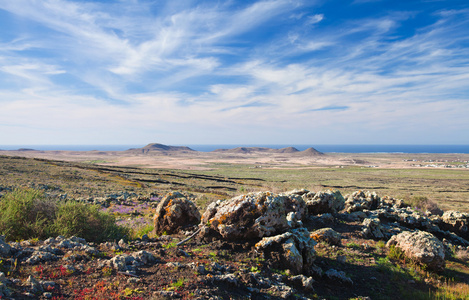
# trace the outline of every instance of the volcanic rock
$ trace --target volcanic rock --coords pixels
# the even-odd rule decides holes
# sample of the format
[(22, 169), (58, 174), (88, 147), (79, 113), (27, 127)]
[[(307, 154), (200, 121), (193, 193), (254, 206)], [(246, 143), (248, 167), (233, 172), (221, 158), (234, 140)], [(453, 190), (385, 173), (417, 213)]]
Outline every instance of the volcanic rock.
[(469, 213), (463, 213), (456, 211), (447, 211), (443, 213), (441, 218), (442, 222), (440, 223), (440, 227), (445, 230), (448, 230), (454, 232), (458, 235), (467, 240), (469, 239)]
[(436, 271), (443, 271), (445, 267), (445, 249), (443, 244), (434, 236), (430, 233), (418, 230), (413, 232), (406, 231), (392, 237), (387, 243), (388, 248), (392, 245), (401, 249), (407, 257), (421, 264), (425, 265), (429, 268)]
[(227, 240), (252, 239), (257, 239), (279, 233), (301, 225), (301, 220), (305, 217), (306, 207), (305, 202), (300, 196), (292, 194), (275, 194), (268, 192), (262, 192), (258, 193), (251, 193), (233, 198), (222, 202), (218, 201), (209, 205), (202, 217), (201, 224), (203, 236), (215, 234)]
[(258, 251), (263, 251), (266, 258), (272, 262), (272, 267), (280, 269), (289, 269), (294, 274), (310, 274), (316, 255), (314, 247), (317, 243), (311, 238), (309, 232), (304, 228), (299, 228), (276, 236), (266, 237), (256, 244), (255, 247)]
[(193, 202), (187, 199), (187, 197), (178, 192), (171, 192), (164, 197), (158, 205), (155, 212), (154, 221), (154, 225), (156, 234), (168, 233), (175, 233), (186, 226), (198, 224), (200, 221), (200, 214), (197, 208)]
[(321, 191), (316, 193), (313, 192), (309, 192), (303, 195), (303, 199), (305, 200), (308, 210), (308, 214), (312, 214), (314, 215), (328, 213), (336, 213), (344, 208), (344, 204), (345, 200), (344, 199), (339, 191)]
[(337, 232), (331, 228), (322, 228), (320, 229), (315, 231), (310, 234), (310, 237), (316, 241), (316, 242), (320, 242), (323, 241), (329, 244), (334, 245), (341, 245), (341, 237), (340, 233)]

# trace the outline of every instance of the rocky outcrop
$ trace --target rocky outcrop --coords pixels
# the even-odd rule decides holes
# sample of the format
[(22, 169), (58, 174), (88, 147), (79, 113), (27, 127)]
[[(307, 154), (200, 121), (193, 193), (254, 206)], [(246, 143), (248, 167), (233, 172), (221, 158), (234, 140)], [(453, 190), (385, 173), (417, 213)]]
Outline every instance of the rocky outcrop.
[(341, 238), (342, 238), (340, 234), (331, 228), (322, 228), (311, 233), (310, 236), (313, 239), (317, 242), (322, 242), (322, 241), (332, 245), (341, 245)]
[(306, 203), (308, 209), (308, 213), (314, 215), (322, 214), (327, 213), (336, 213), (344, 208), (345, 201), (343, 197), (339, 191), (321, 191), (316, 193), (312, 192), (307, 192), (302, 196)]
[(384, 239), (385, 237), (385, 230), (382, 225), (379, 219), (377, 218), (367, 218), (363, 220), (362, 226), (364, 227), (362, 232), (365, 237), (375, 239)]
[(377, 208), (380, 202), (380, 199), (376, 193), (367, 191), (368, 192), (361, 191), (357, 191), (348, 196), (347, 194), (345, 201), (345, 208), (348, 213), (357, 211), (361, 211), (365, 209), (369, 210)]
[(461, 237), (467, 240), (469, 239), (469, 213), (463, 213), (456, 211), (447, 211), (442, 214), (440, 226), (443, 230), (448, 230), (454, 232)]
[(294, 274), (310, 274), (316, 254), (314, 247), (316, 243), (310, 236), (309, 232), (304, 228), (300, 228), (276, 236), (266, 237), (256, 244), (255, 247), (258, 251), (263, 251), (265, 257), (271, 261), (273, 268), (282, 269), (289, 269)]
[(184, 195), (177, 192), (173, 192), (166, 195), (157, 206), (154, 218), (154, 226), (156, 234), (168, 233), (167, 234), (178, 232), (181, 229), (188, 226), (198, 224), (200, 221), (200, 214), (195, 204)]
[(275, 194), (268, 192), (260, 192), (243, 195), (224, 201), (218, 201), (209, 205), (202, 217), (201, 223), (202, 233), (203, 236), (217, 236), (227, 240), (252, 239), (259, 239), (266, 236), (271, 236), (299, 226), (305, 215), (306, 209), (306, 205), (304, 201), (300, 196), (293, 194)]
[(424, 265), (435, 271), (443, 271), (445, 267), (445, 249), (443, 244), (434, 236), (430, 233), (418, 230), (413, 232), (406, 231), (392, 237), (387, 243), (388, 247), (394, 246), (400, 248), (408, 258), (413, 260), (420, 264)]

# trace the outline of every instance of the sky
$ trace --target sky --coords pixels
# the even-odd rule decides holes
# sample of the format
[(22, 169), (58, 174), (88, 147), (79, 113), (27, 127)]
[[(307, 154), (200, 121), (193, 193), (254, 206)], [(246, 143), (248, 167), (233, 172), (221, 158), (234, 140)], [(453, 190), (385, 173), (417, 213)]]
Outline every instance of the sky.
[(102, 145), (107, 144), (134, 145), (160, 143), (174, 145), (215, 144), (469, 144), (469, 2), (465, 0), (268, 0), (260, 1), (118, 0), (0, 0), (0, 145)]

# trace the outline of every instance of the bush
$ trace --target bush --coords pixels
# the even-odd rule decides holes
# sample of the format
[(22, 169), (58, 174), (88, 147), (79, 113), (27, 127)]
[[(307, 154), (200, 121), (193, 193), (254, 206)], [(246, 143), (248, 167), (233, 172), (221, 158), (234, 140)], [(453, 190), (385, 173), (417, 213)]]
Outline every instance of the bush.
[(6, 194), (0, 201), (0, 233), (4, 235), (7, 240), (21, 240), (35, 238), (43, 239), (48, 237), (60, 235), (69, 236), (80, 236), (88, 241), (99, 242), (111, 239), (113, 240), (122, 238), (129, 235), (129, 229), (116, 225), (114, 216), (103, 212), (99, 211), (99, 206), (88, 205), (71, 201), (62, 203), (45, 196), (42, 192), (31, 189), (17, 189), (12, 192)]
[(429, 211), (433, 214), (442, 216), (443, 212), (434, 201), (431, 200), (426, 197), (422, 196), (413, 196), (409, 201), (411, 206), (415, 207), (425, 212), (425, 211)]
[(47, 237), (50, 233), (50, 225), (53, 220), (57, 206), (56, 202), (49, 198), (46, 198), (42, 192), (31, 189), (17, 189), (9, 193), (5, 194), (0, 203), (0, 232), (9, 240), (17, 240), (35, 238), (42, 238)]
[(95, 205), (89, 205), (72, 201), (68, 201), (58, 207), (55, 221), (52, 227), (54, 232), (59, 235), (70, 236), (75, 235), (83, 238), (88, 241), (101, 242), (108, 240), (115, 240), (123, 238), (129, 234), (129, 230), (115, 224), (115, 217), (107, 213), (101, 212), (99, 206)]

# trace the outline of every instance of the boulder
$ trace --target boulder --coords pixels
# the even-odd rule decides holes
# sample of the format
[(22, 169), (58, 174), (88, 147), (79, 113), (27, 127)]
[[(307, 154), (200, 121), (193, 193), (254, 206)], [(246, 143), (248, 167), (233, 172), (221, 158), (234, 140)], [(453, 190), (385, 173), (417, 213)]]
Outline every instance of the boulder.
[(353, 285), (353, 281), (348, 277), (346, 275), (344, 271), (338, 271), (334, 269), (329, 269), (324, 273), (324, 277), (325, 277), (335, 282), (339, 282), (348, 284)]
[(165, 196), (157, 206), (154, 218), (154, 226), (156, 234), (162, 234), (166, 232), (168, 234), (175, 233), (186, 226), (195, 225), (200, 222), (200, 214), (195, 204), (184, 195), (178, 192), (171, 192)]
[(348, 213), (359, 211), (376, 209), (380, 203), (380, 197), (374, 192), (357, 191), (346, 196), (345, 203), (345, 208)]
[(461, 237), (469, 241), (469, 213), (463, 213), (456, 211), (447, 211), (442, 214), (441, 221), (439, 225), (442, 229), (454, 232)]
[(279, 269), (289, 269), (294, 274), (310, 274), (312, 269), (316, 254), (314, 247), (317, 243), (312, 239), (311, 239), (308, 231), (304, 228), (299, 228), (276, 236), (266, 237), (255, 245), (256, 250), (263, 251), (265, 258), (270, 261), (272, 267)]
[(345, 200), (339, 191), (321, 191), (316, 193), (312, 192), (308, 192), (302, 196), (306, 203), (308, 209), (308, 213), (314, 215), (328, 213), (336, 213), (344, 208), (344, 204)]
[(225, 201), (218, 201), (209, 205), (202, 217), (201, 224), (202, 229), (201, 233), (204, 237), (212, 235), (228, 240), (251, 239), (259, 239), (266, 236), (277, 234), (302, 225), (301, 220), (305, 217), (306, 206), (304, 201), (300, 196), (293, 194), (285, 195), (266, 192), (245, 194)]
[(422, 264), (435, 271), (443, 271), (445, 267), (445, 249), (443, 244), (434, 236), (430, 233), (418, 230), (414, 232), (406, 231), (394, 236), (386, 243), (389, 248), (392, 245), (401, 249), (408, 258), (413, 260), (418, 263)]
[(382, 225), (379, 219), (377, 218), (365, 218), (362, 224), (363, 228), (364, 227), (362, 231), (363, 235), (368, 238), (375, 239), (384, 239), (385, 237), (385, 230)]
[(322, 228), (311, 233), (310, 236), (313, 239), (317, 242), (319, 242), (323, 241), (329, 244), (334, 245), (341, 245), (341, 238), (342, 238), (340, 234), (331, 228)]

